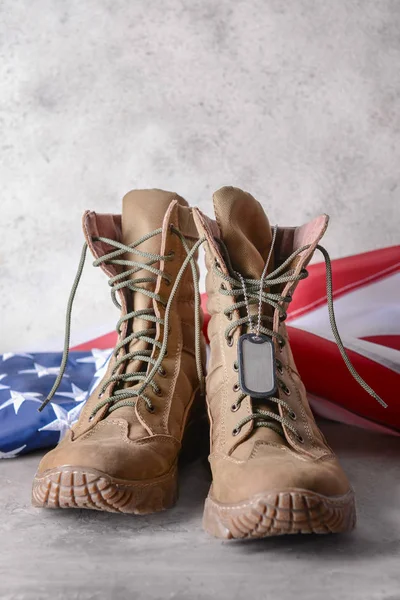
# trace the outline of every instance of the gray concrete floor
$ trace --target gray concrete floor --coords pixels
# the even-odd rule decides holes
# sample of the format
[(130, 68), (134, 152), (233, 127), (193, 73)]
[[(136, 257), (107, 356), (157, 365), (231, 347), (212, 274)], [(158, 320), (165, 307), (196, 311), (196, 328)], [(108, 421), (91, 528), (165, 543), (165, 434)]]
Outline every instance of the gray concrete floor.
[(2, 600), (48, 600), (68, 599), (85, 600), (135, 598), (135, 600), (164, 598), (202, 600), (214, 598), (243, 600), (247, 598), (281, 600), (296, 597), (302, 600), (398, 600), (400, 596), (400, 445), (399, 439), (372, 434), (342, 425), (326, 422), (321, 427), (343, 462), (357, 493), (359, 513), (358, 529), (353, 533), (341, 536), (291, 536), (251, 542), (222, 542), (208, 537), (201, 529), (202, 508), (209, 484), (209, 474), (205, 463), (200, 461), (184, 468), (181, 478), (181, 497), (173, 510), (149, 516), (133, 517), (85, 511), (47, 511), (30, 507), (30, 486), (40, 455), (1, 462), (0, 467), (0, 596)]

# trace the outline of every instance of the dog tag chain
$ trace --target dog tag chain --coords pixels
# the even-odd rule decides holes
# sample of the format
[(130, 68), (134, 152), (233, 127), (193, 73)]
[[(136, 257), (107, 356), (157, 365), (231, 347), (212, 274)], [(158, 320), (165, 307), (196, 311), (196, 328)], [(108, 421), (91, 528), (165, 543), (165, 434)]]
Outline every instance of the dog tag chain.
[(275, 357), (275, 353), (273, 341), (267, 336), (260, 332), (261, 324), (262, 302), (263, 284), (271, 258), (276, 236), (277, 229), (275, 225), (273, 232), (273, 237), (269, 253), (260, 281), (260, 292), (259, 299), (257, 328), (254, 329), (246, 287), (244, 279), (240, 273), (237, 274), (241, 280), (248, 317), (250, 329), (250, 333), (242, 334), (239, 339), (238, 344), (238, 356), (239, 382), (242, 392), (254, 398), (263, 398), (272, 396), (276, 393)]

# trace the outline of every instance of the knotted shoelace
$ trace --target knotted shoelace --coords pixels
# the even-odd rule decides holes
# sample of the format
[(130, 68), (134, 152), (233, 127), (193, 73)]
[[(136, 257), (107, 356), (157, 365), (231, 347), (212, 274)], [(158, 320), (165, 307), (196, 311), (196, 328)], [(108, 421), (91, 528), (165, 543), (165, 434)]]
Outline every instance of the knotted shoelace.
[[(196, 263), (194, 256), (204, 239), (198, 240), (191, 249), (182, 233), (173, 226), (170, 230), (178, 236), (186, 252), (186, 256), (175, 279), (167, 300), (142, 284), (152, 284), (154, 289), (159, 276), (169, 285), (173, 282), (167, 273), (154, 265), (162, 262), (166, 263), (174, 260), (174, 254), (161, 255), (142, 251), (137, 248), (140, 244), (162, 233), (162, 228), (156, 229), (133, 243), (128, 245), (103, 237), (92, 237), (93, 242), (102, 242), (116, 249), (96, 259), (92, 264), (97, 267), (103, 264), (125, 267), (122, 272), (109, 279), (112, 301), (120, 311), (121, 305), (117, 298), (117, 292), (126, 288), (135, 294), (140, 292), (165, 307), (164, 319), (157, 317), (153, 308), (132, 311), (122, 316), (115, 327), (120, 337), (122, 324), (138, 318), (154, 325), (140, 331), (131, 333), (119, 341), (113, 351), (116, 360), (109, 378), (103, 383), (99, 393), (99, 399), (109, 386), (113, 384), (112, 395), (98, 402), (89, 417), (93, 418), (100, 409), (108, 404), (108, 413), (124, 406), (134, 407), (138, 397), (142, 397), (149, 412), (153, 412), (154, 408), (150, 398), (144, 392), (149, 385), (156, 394), (160, 395), (160, 389), (154, 380), (155, 374), (167, 375), (161, 364), (166, 355), (169, 331), (169, 319), (172, 303), (187, 266), (191, 265), (194, 286), (195, 338), (195, 355), (197, 372), (200, 384), (200, 390), (204, 394), (204, 377), (201, 356), (201, 332), (200, 295)], [(39, 409), (41, 411), (54, 396), (64, 375), (69, 353), (72, 308), (76, 292), (81, 278), (87, 251), (87, 243), (84, 243), (78, 268), (67, 305), (64, 347), (62, 360), (59, 373), (51, 391)], [(153, 365), (150, 371), (144, 370), (126, 374), (126, 366), (132, 361)], [(127, 345), (134, 340), (142, 340), (151, 347), (126, 353)], [(126, 253), (135, 254), (145, 259), (146, 262), (122, 259), (121, 256)], [(156, 340), (156, 324), (163, 327), (163, 342)], [(135, 273), (145, 270), (150, 274), (145, 277), (131, 278)], [(119, 387), (128, 382), (137, 387)], [(153, 357), (154, 347), (158, 349), (158, 358)], [(126, 365), (121, 373), (116, 373), (122, 364)]]
[[(271, 293), (267, 290), (282, 284), (298, 282), (308, 277), (308, 271), (304, 268), (296, 276), (294, 268), (288, 268), (295, 257), (310, 247), (309, 245), (301, 247), (285, 260), (283, 264), (260, 280), (247, 278), (235, 272), (230, 262), (228, 250), (221, 244), (228, 268), (229, 276), (222, 272), (219, 264), (216, 260), (213, 268), (217, 276), (230, 285), (231, 289), (227, 289), (226, 285), (222, 283), (219, 292), (226, 296), (243, 297), (245, 285), (246, 298), (240, 299), (223, 311), (225, 315), (232, 323), (225, 329), (225, 337), (228, 345), (233, 346), (233, 334), (237, 328), (243, 329), (252, 326), (252, 320), (248, 309), (249, 305), (257, 305), (261, 302), (279, 311), (281, 321), (286, 320), (287, 312), (283, 305), (291, 302), (292, 298), (291, 294), (284, 296), (278, 293)], [(288, 417), (282, 417), (275, 412), (254, 407), (252, 413), (240, 420), (231, 433), (237, 436), (244, 425), (252, 421), (255, 427), (268, 427), (280, 435), (284, 435), (281, 428), (282, 424), (293, 433), (301, 444), (304, 440), (293, 424), (297, 417), (287, 402), (278, 397), (268, 397), (264, 401), (283, 408), (287, 411)], [(358, 373), (352, 364), (346, 352), (337, 327), (333, 303), (332, 274), (331, 262), (328, 252), (318, 244), (317, 249), (321, 252), (324, 258), (326, 271), (326, 286), (328, 313), (332, 332), (341, 355), (349, 371), (358, 384), (382, 405), (385, 409), (387, 405), (365, 381)], [(258, 331), (272, 338), (276, 338), (281, 350), (286, 343), (282, 335), (266, 325), (272, 324), (273, 316), (263, 315), (260, 310), (259, 315), (260, 322)], [(231, 407), (232, 412), (237, 411), (246, 397), (245, 393), (240, 393), (237, 400)], [(234, 311), (247, 308), (247, 315), (236, 320), (232, 321)], [(278, 376), (278, 385), (286, 395), (290, 395), (290, 390)], [(276, 367), (278, 374), (283, 375), (283, 367), (281, 362), (276, 358)], [(240, 386), (238, 382), (234, 387), (234, 391), (239, 393)], [(234, 370), (238, 372), (238, 364), (235, 360)]]

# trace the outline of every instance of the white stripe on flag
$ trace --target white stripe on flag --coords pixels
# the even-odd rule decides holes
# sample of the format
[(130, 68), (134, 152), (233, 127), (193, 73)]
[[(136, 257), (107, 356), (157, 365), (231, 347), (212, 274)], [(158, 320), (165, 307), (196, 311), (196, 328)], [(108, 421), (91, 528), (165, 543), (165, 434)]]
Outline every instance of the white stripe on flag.
[[(345, 331), (347, 335), (354, 338), (381, 335), (400, 335), (400, 272), (369, 285), (356, 289), (334, 300), (334, 304), (339, 330)], [(321, 335), (330, 331), (330, 324), (326, 304), (316, 309), (311, 310), (304, 315), (293, 319), (289, 316), (287, 321), (289, 325)]]

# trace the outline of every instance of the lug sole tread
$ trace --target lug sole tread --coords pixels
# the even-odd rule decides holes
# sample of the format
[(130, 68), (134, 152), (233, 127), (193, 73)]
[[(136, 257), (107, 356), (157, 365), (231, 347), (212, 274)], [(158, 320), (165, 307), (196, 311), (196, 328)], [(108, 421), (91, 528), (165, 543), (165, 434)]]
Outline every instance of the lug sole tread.
[(56, 509), (61, 508), (90, 509), (92, 510), (131, 514), (147, 514), (163, 510), (172, 507), (177, 499), (177, 474), (176, 469), (168, 475), (148, 483), (134, 482), (122, 482), (114, 479), (106, 474), (84, 468), (69, 468), (53, 469), (35, 477), (32, 490), (32, 504), (36, 507)]
[(223, 539), (251, 539), (290, 534), (307, 534), (312, 533), (319, 534), (348, 532), (354, 528), (356, 523), (356, 513), (354, 495), (352, 491), (340, 497), (328, 497), (305, 490), (288, 490), (288, 491), (268, 493), (257, 496), (247, 502), (239, 503), (235, 505), (226, 505), (215, 502), (209, 495), (206, 501), (202, 527), (209, 533)]

